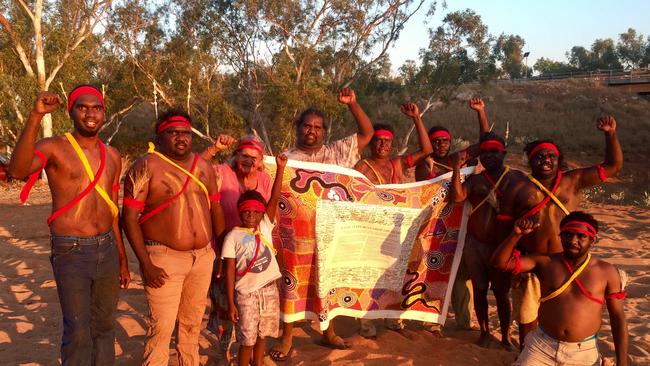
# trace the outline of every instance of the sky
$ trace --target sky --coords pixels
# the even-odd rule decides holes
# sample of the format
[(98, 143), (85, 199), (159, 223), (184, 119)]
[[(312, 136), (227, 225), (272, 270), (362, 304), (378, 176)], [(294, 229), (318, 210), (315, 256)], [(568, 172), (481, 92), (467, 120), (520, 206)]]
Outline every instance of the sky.
[(390, 51), (390, 56), (393, 72), (407, 60), (417, 60), (420, 49), (428, 45), (428, 28), (435, 28), (442, 24), (442, 20), (446, 14), (457, 10), (472, 9), (479, 15), (491, 34), (497, 36), (502, 33), (519, 35), (526, 41), (525, 50), (531, 52), (527, 63), (531, 67), (538, 58), (544, 57), (559, 61), (566, 61), (565, 53), (575, 46), (582, 46), (589, 49), (594, 40), (601, 38), (612, 38), (616, 42), (620, 33), (626, 32), (629, 27), (646, 36), (650, 35), (650, 0), (620, 0), (616, 1), (606, 0), (510, 0), (447, 0), (447, 8), (443, 10), (440, 4), (433, 17), (426, 17), (427, 9), (422, 9), (409, 20), (396, 43)]

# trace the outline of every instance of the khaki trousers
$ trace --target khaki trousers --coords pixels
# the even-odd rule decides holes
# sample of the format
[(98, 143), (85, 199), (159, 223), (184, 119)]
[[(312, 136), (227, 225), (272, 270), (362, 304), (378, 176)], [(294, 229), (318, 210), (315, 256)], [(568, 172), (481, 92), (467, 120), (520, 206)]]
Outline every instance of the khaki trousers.
[(182, 366), (199, 366), (199, 347), (198, 342), (202, 320), (206, 308), (207, 294), (210, 283), (215, 253), (210, 244), (203, 248), (186, 251), (177, 251), (163, 245), (146, 245), (152, 264), (165, 270), (168, 276), (163, 286), (159, 288), (145, 287), (150, 314), (148, 331), (144, 350), (143, 365), (162, 366), (168, 366), (170, 338), (175, 327), (176, 319), (178, 319), (177, 351), (178, 357), (178, 364)]

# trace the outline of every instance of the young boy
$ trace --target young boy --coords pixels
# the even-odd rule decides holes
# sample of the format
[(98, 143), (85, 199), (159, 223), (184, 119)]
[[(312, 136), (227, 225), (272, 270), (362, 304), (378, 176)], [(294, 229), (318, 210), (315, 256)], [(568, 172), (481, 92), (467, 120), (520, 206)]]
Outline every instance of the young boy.
[(238, 208), (242, 226), (237, 226), (225, 237), (222, 252), (226, 267), (226, 289), (230, 319), (236, 326), (236, 338), (240, 342), (239, 359), (239, 366), (250, 366), (252, 357), (254, 366), (263, 365), (266, 336), (279, 337), (279, 295), (275, 281), (281, 276), (273, 247), (271, 234), (274, 226), (284, 170), (288, 159), (283, 153), (276, 157), (276, 174), (268, 204), (259, 192), (253, 190), (244, 192), (238, 200)]
[(529, 219), (518, 220), (512, 233), (495, 251), (491, 260), (493, 265), (501, 269), (515, 273), (524, 272), (534, 272), (539, 278), (542, 295), (538, 314), (539, 326), (525, 338), (524, 347), (515, 364), (520, 365), (553, 365), (560, 364), (583, 365), (601, 365), (601, 359), (596, 344), (597, 333), (601, 326), (602, 307), (606, 304), (610, 319), (615, 348), (617, 365), (627, 365), (627, 354), (628, 338), (626, 320), (623, 307), (623, 300), (626, 294), (622, 289), (623, 285), (619, 274), (614, 266), (600, 259), (591, 256), (589, 249), (597, 241), (598, 223), (592, 216), (583, 212), (576, 211), (569, 214), (560, 222), (560, 237), (563, 251), (559, 253), (536, 254), (523, 256), (513, 249), (518, 241), (538, 228), (539, 224)]

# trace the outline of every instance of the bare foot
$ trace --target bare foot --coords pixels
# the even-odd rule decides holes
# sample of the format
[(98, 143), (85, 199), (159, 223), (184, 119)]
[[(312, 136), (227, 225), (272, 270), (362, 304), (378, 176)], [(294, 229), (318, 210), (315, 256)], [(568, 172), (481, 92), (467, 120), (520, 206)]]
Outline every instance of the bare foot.
[(335, 349), (346, 349), (350, 348), (350, 344), (344, 340), (344, 339), (337, 335), (334, 335), (332, 338), (328, 337), (327, 333), (324, 333), (323, 336), (321, 343), (323, 346)]

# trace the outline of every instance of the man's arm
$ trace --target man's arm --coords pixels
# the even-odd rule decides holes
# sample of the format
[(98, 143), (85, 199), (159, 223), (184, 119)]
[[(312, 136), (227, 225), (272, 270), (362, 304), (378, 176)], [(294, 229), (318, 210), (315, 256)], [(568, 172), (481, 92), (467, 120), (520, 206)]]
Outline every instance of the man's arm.
[(56, 94), (49, 92), (40, 92), (38, 96), (24, 128), (18, 140), (11, 158), (8, 169), (10, 175), (15, 178), (22, 179), (34, 172), (41, 166), (41, 161), (34, 153), (36, 142), (40, 128), (40, 123), (44, 115), (56, 111), (62, 103), (60, 98)]
[(286, 166), (288, 160), (287, 156), (281, 153), (276, 156), (276, 172), (268, 204), (267, 203), (266, 213), (270, 220), (275, 223), (279, 197), (281, 192), (284, 170)]
[[(620, 298), (612, 298), (606, 296), (606, 303), (610, 320), (611, 328), (614, 341), (616, 357), (616, 365), (628, 365), (628, 332), (626, 318), (624, 311), (624, 299)], [(621, 279), (619, 274), (615, 267), (610, 265), (608, 272), (608, 277), (605, 295), (622, 291)]]
[(605, 159), (602, 164), (592, 167), (580, 169), (576, 169), (566, 174), (578, 174), (578, 189), (589, 187), (601, 183), (604, 179), (616, 175), (622, 167), (623, 163), (623, 155), (619, 140), (616, 131), (616, 120), (611, 116), (605, 116), (597, 120), (597, 128), (603, 132), (605, 136), (606, 144)]
[[(164, 269), (158, 267), (153, 264), (145, 247), (143, 233), (138, 223), (138, 219), (142, 210), (135, 205), (125, 204), (122, 211), (122, 222), (124, 230), (131, 246), (139, 261), (143, 279), (145, 285), (155, 288), (159, 288), (165, 283), (165, 279), (169, 278)], [(145, 158), (142, 158), (133, 164), (127, 173), (124, 186), (124, 201), (131, 199), (141, 202), (143, 208), (148, 196), (148, 189), (150, 177), (146, 167)]]
[(483, 100), (480, 98), (472, 98), (469, 102), (469, 107), (477, 112), (478, 119), (479, 125), (479, 132), (480, 132), (479, 136), (490, 131), (485, 111), (485, 106)]
[(205, 164), (205, 168), (207, 173), (207, 182), (204, 182), (210, 196), (211, 206), (210, 212), (211, 216), (211, 221), (213, 233), (213, 238), (215, 242), (215, 249), (217, 258), (220, 258), (221, 246), (225, 232), (225, 220), (222, 206), (220, 202), (218, 184), (217, 186), (218, 177), (218, 173), (214, 170), (210, 164)]
[(235, 143), (236, 141), (235, 139), (228, 135), (223, 134), (214, 139), (215, 143), (204, 150), (200, 155), (203, 159), (207, 161), (211, 161), (218, 153), (225, 150)]
[(493, 253), (491, 257), (491, 264), (495, 267), (503, 271), (516, 272), (514, 273), (525, 272), (529, 272), (534, 270), (536, 265), (535, 257), (527, 256), (522, 256), (518, 258), (513, 255), (514, 249), (520, 239), (524, 236), (529, 234), (540, 226), (539, 223), (536, 223), (529, 219), (521, 219), (516, 222), (515, 227), (511, 234), (501, 243)]
[(452, 202), (459, 203), (465, 201), (471, 188), (470, 178), (466, 179), (465, 183), (461, 183), (461, 175), (460, 171), (461, 167), (465, 164), (467, 155), (466, 153), (461, 154), (461, 152), (455, 153), (457, 154), (452, 154), (451, 161), (452, 166), (453, 170), (451, 181), (450, 200)]
[(421, 119), (419, 108), (416, 103), (407, 103), (401, 106), (401, 112), (412, 119), (415, 125), (418, 135), (420, 150), (402, 157), (401, 160), (402, 167), (410, 168), (418, 164), (432, 153), (433, 149), (422, 120)]
[[(119, 259), (120, 273), (120, 287), (125, 289), (128, 288), (131, 278), (128, 266), (128, 260), (121, 232), (119, 216), (114, 218), (113, 223), (113, 230), (115, 234)], [(112, 184), (112, 188), (114, 187), (118, 189), (111, 189), (111, 198), (114, 204), (119, 207), (118, 199), (119, 195), (120, 178), (122, 169), (122, 163), (120, 155), (115, 149), (110, 148), (117, 165), (116, 173)]]
[(498, 203), (498, 210), (496, 220), (496, 242), (499, 243), (505, 240), (507, 236), (511, 233), (514, 227), (516, 209), (515, 205), (518, 199), (518, 194), (520, 186), (518, 174), (518, 171), (511, 170), (505, 178), (504, 183), (500, 190), (503, 194)]
[(349, 88), (344, 88), (338, 92), (338, 99), (341, 104), (346, 104), (353, 115), (358, 125), (357, 138), (359, 155), (363, 152), (363, 150), (371, 141), (374, 131), (371, 120), (369, 118), (358, 103), (357, 104), (356, 96), (353, 90)]

